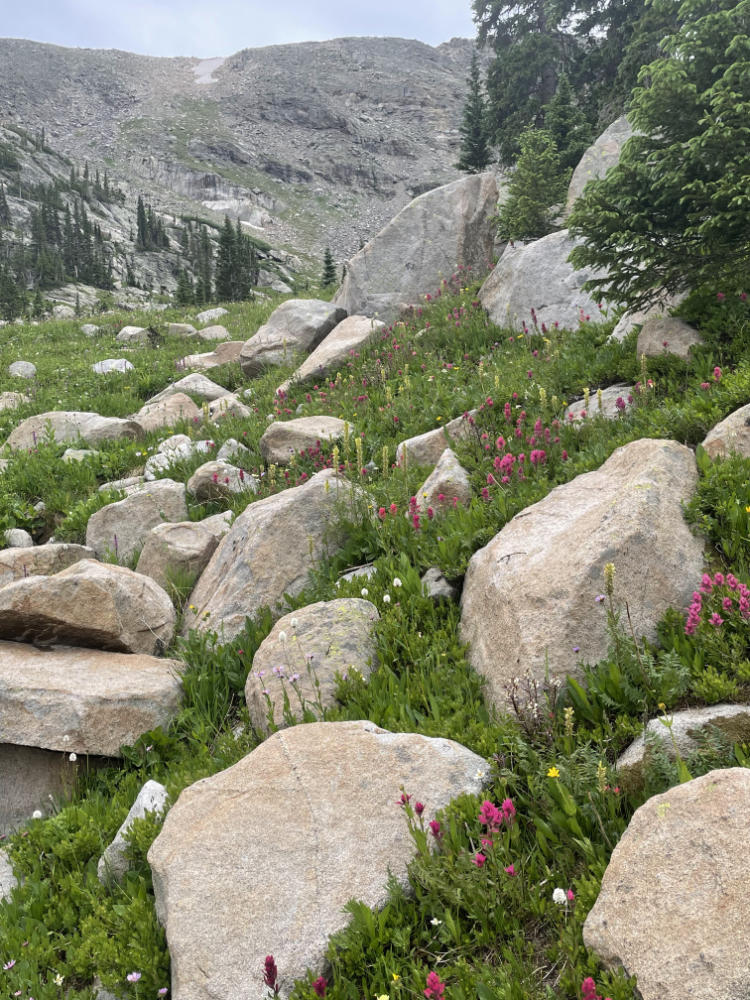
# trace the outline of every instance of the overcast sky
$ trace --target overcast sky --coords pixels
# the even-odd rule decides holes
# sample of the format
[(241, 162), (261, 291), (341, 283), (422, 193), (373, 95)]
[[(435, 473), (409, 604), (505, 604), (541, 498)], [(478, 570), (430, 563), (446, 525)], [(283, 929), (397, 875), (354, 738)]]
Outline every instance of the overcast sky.
[(241, 49), (279, 43), (329, 39), (343, 36), (366, 35), (414, 38), (435, 45), (456, 36), (474, 37), (469, 0), (376, 0), (362, 4), (356, 0), (177, 0), (21, 0), (2, 0), (3, 16), (0, 20), (0, 35), (70, 46), (97, 48), (116, 48), (143, 54), (166, 56), (227, 56)]

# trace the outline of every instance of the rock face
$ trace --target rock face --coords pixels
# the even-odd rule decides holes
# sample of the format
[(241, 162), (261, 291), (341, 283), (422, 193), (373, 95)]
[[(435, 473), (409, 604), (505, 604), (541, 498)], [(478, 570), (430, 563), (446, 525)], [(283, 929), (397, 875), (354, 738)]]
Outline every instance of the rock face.
[(416, 494), (419, 507), (422, 512), (432, 509), (436, 513), (452, 507), (459, 503), (466, 504), (470, 501), (472, 494), (471, 484), (468, 475), (459, 462), (456, 455), (450, 448), (445, 448), (434, 470)]
[(711, 430), (702, 443), (703, 447), (712, 458), (729, 456), (732, 452), (745, 457), (750, 457), (750, 403), (735, 411), (719, 423)]
[(45, 816), (53, 811), (56, 803), (68, 796), (75, 785), (79, 762), (70, 762), (67, 757), (58, 752), (0, 742), (0, 835), (6, 835), (32, 818), (33, 813), (37, 810)]
[(163, 521), (176, 522), (188, 520), (185, 485), (168, 479), (162, 479), (140, 486), (124, 499), (103, 507), (92, 515), (87, 524), (86, 543), (100, 557), (109, 552), (115, 553), (121, 561), (128, 561), (142, 545), (148, 532)]
[(148, 401), (147, 405), (152, 405), (159, 402), (176, 393), (185, 394), (196, 397), (203, 401), (213, 401), (227, 394), (227, 390), (202, 374), (193, 373), (183, 377), (154, 396)]
[(275, 728), (284, 728), (284, 693), (288, 696), (291, 711), (298, 721), (302, 720), (305, 711), (311, 712), (320, 721), (324, 709), (335, 704), (336, 676), (358, 672), (365, 680), (377, 665), (377, 650), (373, 627), (380, 618), (376, 607), (368, 601), (359, 599), (337, 599), (331, 601), (314, 603), (281, 618), (257, 650), (245, 689), (245, 694), (251, 722), (259, 732), (269, 733), (269, 713)]
[(258, 479), (226, 461), (212, 461), (203, 464), (194, 472), (188, 481), (187, 486), (188, 491), (200, 502), (224, 499), (245, 492), (257, 493)]
[(265, 367), (284, 363), (296, 352), (310, 353), (346, 315), (346, 310), (329, 302), (312, 299), (292, 299), (281, 304), (271, 315), (268, 320), (243, 346), (239, 359), (244, 374), (251, 378), (261, 373)]
[[(488, 769), (485, 761), (453, 741), (385, 732), (369, 722), (303, 724), (274, 734), (235, 766), (186, 788), (168, 814), (163, 829), (149, 851), (159, 918), (165, 924), (172, 965), (173, 1000), (208, 1000), (219, 996), (240, 1000), (262, 1000), (267, 993), (257, 973), (267, 954), (273, 954), (280, 972), (281, 996), (287, 997), (294, 978), (304, 976), (306, 968), (321, 972), (328, 936), (348, 923), (342, 908), (352, 897), (376, 908), (384, 904), (389, 870), (403, 883), (414, 849), (402, 810), (396, 804), (400, 786), (420, 797), (428, 819), (459, 794), (479, 792)], [(273, 893), (268, 890), (269, 871), (273, 871)], [(366, 844), (367, 864), (361, 859)]]
[(670, 758), (675, 759), (675, 747), (682, 757), (697, 751), (699, 744), (699, 735), (709, 727), (716, 727), (734, 742), (746, 742), (750, 737), (750, 707), (743, 705), (720, 704), (702, 708), (679, 711), (670, 716), (671, 724), (669, 730), (659, 718), (650, 719), (644, 734), (640, 736), (622, 753), (617, 762), (618, 781), (629, 788), (643, 787), (643, 763), (649, 753), (645, 736), (655, 737), (662, 748)]
[(201, 526), (200, 522), (166, 523), (158, 525), (149, 532), (138, 560), (137, 569), (138, 573), (149, 577), (166, 590), (177, 575), (193, 577), (191, 583), (198, 577), (208, 563), (218, 544), (218, 539), (214, 533)]
[(345, 421), (336, 417), (321, 415), (274, 422), (268, 427), (260, 439), (259, 448), (264, 459), (268, 464), (287, 465), (291, 458), (319, 444), (325, 446), (343, 437), (348, 427), (350, 433), (354, 432), (353, 426)]
[(686, 361), (689, 359), (691, 348), (703, 342), (697, 330), (678, 318), (657, 314), (649, 315), (644, 322), (638, 337), (636, 354), (650, 356), (673, 355)]
[(577, 423), (588, 418), (592, 418), (600, 415), (608, 419), (613, 419), (630, 407), (629, 399), (632, 399), (633, 387), (625, 385), (614, 385), (601, 390), (601, 408), (599, 404), (599, 397), (596, 389), (590, 393), (588, 409), (584, 398), (573, 401), (567, 408), (564, 415), (565, 423)]
[(333, 300), (352, 314), (366, 314), (390, 322), (396, 319), (405, 306), (418, 303), (426, 294), (436, 292), (442, 278), (452, 274), (458, 265), (471, 268), (478, 274), (485, 272), (492, 260), (494, 233), (491, 218), (496, 212), (498, 189), (493, 174), (485, 173), (466, 177), (421, 195), (408, 205), (375, 237), (349, 261), (344, 282)]
[(397, 464), (402, 464), (405, 456), (408, 465), (436, 466), (445, 449), (454, 441), (466, 440), (477, 436), (474, 423), (477, 411), (473, 410), (448, 422), (444, 427), (440, 427), (400, 442), (396, 451)]
[(97, 413), (69, 411), (51, 411), (26, 418), (11, 433), (6, 442), (12, 449), (30, 449), (45, 441), (50, 432), (57, 443), (75, 443), (79, 438), (89, 445), (95, 445), (102, 441), (123, 438), (134, 440), (143, 437), (143, 429), (133, 420), (101, 416)]
[(0, 587), (28, 576), (45, 576), (52, 575), (83, 559), (95, 558), (93, 550), (84, 546), (72, 544), (57, 543), (34, 547), (31, 551), (7, 550), (0, 551)]
[(623, 146), (633, 134), (633, 129), (624, 114), (611, 124), (586, 151), (574, 171), (569, 185), (566, 208), (567, 213), (571, 210), (574, 202), (582, 193), (589, 180), (603, 177), (611, 167), (615, 166), (619, 161)]
[(246, 617), (255, 615), (264, 605), (274, 610), (285, 593), (296, 595), (306, 585), (309, 571), (325, 551), (335, 551), (341, 540), (332, 531), (338, 503), (351, 501), (354, 495), (351, 484), (337, 478), (333, 470), (324, 470), (302, 485), (257, 501), (236, 518), (228, 534), (224, 537), (189, 600), (195, 611), (186, 610), (184, 621), (185, 634), (193, 627), (222, 631), (227, 639), (235, 636), (243, 629)]
[(506, 328), (521, 329), (524, 322), (531, 328), (533, 309), (539, 323), (551, 328), (556, 324), (561, 328), (577, 329), (582, 316), (597, 320), (601, 315), (597, 303), (581, 288), (585, 281), (597, 276), (590, 268), (574, 271), (567, 258), (576, 244), (565, 229), (523, 246), (507, 247), (500, 260), (480, 289), (479, 298), (493, 323)]
[(164, 427), (169, 427), (182, 420), (187, 420), (196, 424), (200, 422), (203, 416), (202, 412), (186, 393), (176, 392), (156, 402), (151, 401), (144, 405), (132, 418), (147, 432)]
[(636, 635), (655, 639), (656, 625), (668, 607), (686, 607), (703, 570), (702, 543), (691, 534), (683, 518), (681, 504), (691, 496), (698, 479), (693, 452), (673, 441), (642, 439), (617, 449), (599, 470), (579, 476), (515, 516), (491, 542), (472, 556), (465, 579), (462, 600), (461, 635), (470, 644), (469, 659), (476, 670), (487, 678), (493, 703), (504, 706), (507, 681), (528, 671), (541, 678), (548, 667), (551, 676), (565, 676), (582, 660), (593, 664), (606, 655), (608, 644), (605, 607), (594, 600), (604, 589), (604, 565), (615, 563), (615, 602), (619, 607), (628, 602)]
[(344, 364), (376, 335), (384, 326), (383, 322), (359, 315), (351, 315), (337, 325), (299, 367), (288, 381), (278, 388), (278, 392), (286, 391), (291, 383), (322, 375)]
[(126, 854), (127, 845), (126, 836), (132, 827), (135, 820), (144, 818), (148, 813), (157, 813), (163, 811), (166, 806), (168, 795), (166, 788), (157, 781), (149, 780), (144, 784), (115, 837), (105, 850), (98, 863), (97, 874), (100, 882), (107, 884), (112, 881), (120, 882), (128, 870), (129, 864)]
[(608, 967), (623, 966), (628, 975), (635, 975), (642, 1000), (737, 1000), (750, 994), (750, 976), (745, 945), (748, 931), (747, 901), (750, 879), (743, 850), (750, 807), (750, 771), (742, 767), (714, 771), (651, 798), (638, 809), (614, 850), (597, 901), (584, 923), (583, 940)]
[(159, 726), (167, 727), (179, 710), (182, 692), (179, 676), (183, 663), (141, 654), (127, 654), (61, 646), (45, 649), (17, 642), (0, 641), (0, 725), (4, 740), (14, 744), (75, 753), (119, 757), (121, 745), (131, 745), (141, 735)]

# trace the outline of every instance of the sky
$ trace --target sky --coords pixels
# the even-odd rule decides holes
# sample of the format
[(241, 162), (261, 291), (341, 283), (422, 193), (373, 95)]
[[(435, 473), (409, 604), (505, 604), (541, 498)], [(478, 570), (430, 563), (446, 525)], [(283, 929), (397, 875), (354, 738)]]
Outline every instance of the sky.
[(0, 0), (0, 8), (5, 8), (0, 23), (0, 35), (75, 47), (116, 48), (147, 55), (212, 57), (230, 55), (241, 49), (281, 43), (322, 40), (345, 36), (389, 36), (415, 38), (435, 46), (456, 36), (474, 37), (470, 0), (376, 0), (362, 3), (357, 0), (122, 0), (115, 2), (104, 0)]

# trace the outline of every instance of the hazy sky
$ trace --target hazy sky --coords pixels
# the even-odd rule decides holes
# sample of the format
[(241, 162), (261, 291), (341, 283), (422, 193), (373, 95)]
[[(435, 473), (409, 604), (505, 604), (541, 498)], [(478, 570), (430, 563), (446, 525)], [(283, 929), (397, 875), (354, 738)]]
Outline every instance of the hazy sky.
[(175, 0), (19, 0), (1, 0), (0, 35), (64, 45), (97, 48), (118, 48), (143, 54), (169, 56), (225, 56), (247, 47), (357, 35), (394, 36), (413, 38), (435, 45), (456, 36), (473, 37), (475, 32), (471, 17), (470, 0), (379, 0), (363, 4), (353, 0)]

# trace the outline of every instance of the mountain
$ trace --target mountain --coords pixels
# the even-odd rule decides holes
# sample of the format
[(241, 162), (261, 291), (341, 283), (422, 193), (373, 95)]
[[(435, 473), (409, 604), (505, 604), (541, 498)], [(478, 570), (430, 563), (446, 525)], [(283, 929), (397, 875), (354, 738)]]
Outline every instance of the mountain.
[(459, 38), (436, 47), (398, 38), (343, 38), (330, 41), (245, 49), (225, 59), (154, 58), (112, 50), (71, 49), (16, 39), (0, 39), (0, 124), (20, 126), (35, 136), (43, 131), (50, 146), (79, 165), (107, 174), (133, 208), (139, 194), (160, 212), (222, 222), (225, 212), (270, 244), (300, 251), (316, 269), (324, 247), (331, 246), (336, 261), (344, 261), (415, 195), (457, 177), (458, 132), (473, 42)]

